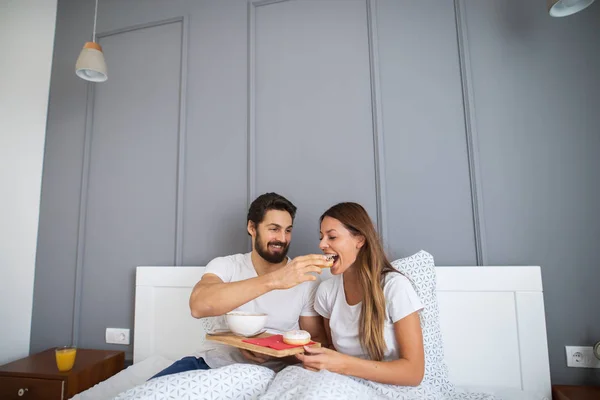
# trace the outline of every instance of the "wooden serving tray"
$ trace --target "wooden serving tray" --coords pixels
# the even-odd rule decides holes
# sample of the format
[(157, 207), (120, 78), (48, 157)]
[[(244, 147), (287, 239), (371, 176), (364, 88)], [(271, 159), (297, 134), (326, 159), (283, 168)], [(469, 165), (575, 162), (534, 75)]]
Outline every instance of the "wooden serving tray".
[[(238, 336), (232, 333), (222, 333), (224, 334), (212, 335), (206, 334), (206, 340), (217, 342), (224, 344), (258, 353), (265, 354), (274, 357), (280, 358), (300, 354), (304, 352), (303, 346), (293, 348), (284, 350), (277, 350), (267, 347), (260, 346), (248, 343), (242, 341), (250, 338)], [(253, 339), (269, 337), (274, 335), (267, 333), (263, 333), (261, 334), (251, 338)], [(320, 343), (316, 342), (309, 347), (321, 347)]]

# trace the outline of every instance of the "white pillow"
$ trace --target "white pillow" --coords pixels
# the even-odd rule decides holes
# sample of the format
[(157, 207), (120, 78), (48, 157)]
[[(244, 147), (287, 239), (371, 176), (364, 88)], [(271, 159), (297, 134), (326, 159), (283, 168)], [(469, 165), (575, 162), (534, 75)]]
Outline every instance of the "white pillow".
[(448, 378), (448, 369), (444, 359), (443, 339), (440, 327), (439, 314), (439, 308), (437, 299), (436, 284), (437, 280), (433, 256), (422, 250), (411, 256), (393, 261), (391, 264), (411, 281), (424, 307), (420, 314), (421, 324), (423, 335), (425, 359), (425, 374), (422, 383), (433, 386), (443, 393), (453, 392), (455, 388)]
[(274, 377), (275, 373), (271, 370), (265, 367), (247, 364), (235, 364), (221, 368), (189, 371), (155, 378), (118, 395), (114, 400), (148, 400), (171, 399), (231, 399), (250, 400), (257, 399), (263, 394)]

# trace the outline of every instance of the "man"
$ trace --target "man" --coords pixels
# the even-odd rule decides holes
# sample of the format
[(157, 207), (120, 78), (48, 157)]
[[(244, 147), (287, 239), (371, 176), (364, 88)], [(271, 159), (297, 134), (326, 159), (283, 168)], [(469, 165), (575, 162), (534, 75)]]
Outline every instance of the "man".
[[(202, 278), (195, 286), (191, 294), (189, 303), (192, 316), (196, 318), (219, 316), (232, 311), (241, 311), (268, 314), (268, 319), (265, 328), (283, 332), (300, 328), (309, 332), (313, 340), (325, 343), (326, 339), (322, 319), (312, 306), (319, 281), (312, 273), (321, 273), (321, 268), (330, 266), (324, 255), (307, 255), (290, 260), (287, 256), (296, 208), (289, 200), (275, 193), (266, 193), (254, 200), (249, 209), (247, 219), (247, 230), (252, 239), (252, 252), (216, 258), (209, 263)], [(216, 368), (240, 362), (261, 364), (278, 371), (290, 362), (298, 362), (293, 357), (286, 360), (273, 359), (268, 356), (227, 346), (219, 346), (215, 349), (203, 352), (202, 357), (185, 357), (159, 373), (155, 377), (196, 369)]]

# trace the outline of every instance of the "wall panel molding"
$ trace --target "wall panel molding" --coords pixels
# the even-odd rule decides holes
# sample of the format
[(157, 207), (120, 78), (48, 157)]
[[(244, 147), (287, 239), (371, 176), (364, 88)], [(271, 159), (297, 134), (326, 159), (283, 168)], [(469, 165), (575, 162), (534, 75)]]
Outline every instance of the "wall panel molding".
[[(182, 265), (183, 227), (183, 206), (185, 155), (186, 113), (187, 89), (188, 29), (187, 16), (181, 16), (127, 27), (97, 34), (98, 42), (103, 38), (134, 31), (174, 23), (182, 23), (180, 86), (178, 133), (178, 141), (176, 199), (176, 209), (175, 246), (174, 261), (175, 265)], [(83, 164), (81, 179), (77, 239), (75, 282), (72, 334), (72, 341), (75, 346), (79, 344), (81, 325), (82, 289), (84, 272), (85, 236), (89, 180), (93, 134), (94, 106), (94, 92), (95, 84), (87, 83), (87, 90), (84, 141)]]
[(176, 215), (175, 258), (175, 266), (183, 266), (184, 217), (183, 219), (184, 208), (185, 188), (185, 156), (187, 117), (187, 88), (189, 41), (189, 31), (188, 16), (181, 17), (182, 27), (180, 71), (180, 94), (178, 136), (178, 153), (177, 158), (178, 162), (177, 173)]
[[(381, 108), (381, 93), (379, 75), (378, 32), (377, 28), (376, 5), (377, 0), (365, 0), (367, 20), (369, 53), (371, 96), (371, 104), (373, 135), (373, 148), (375, 164), (375, 180), (376, 214), (377, 230), (386, 245), (388, 240), (386, 220), (387, 216), (385, 184), (385, 164), (384, 155), (383, 120)], [(255, 120), (255, 89), (256, 13), (256, 7), (266, 6), (292, 0), (257, 0), (248, 2), (248, 100), (247, 155), (248, 159), (247, 168), (248, 189), (247, 194), (249, 206), (256, 196), (256, 150), (255, 145), (256, 141)]]
[(388, 247), (386, 182), (385, 173), (385, 155), (381, 91), (380, 80), (378, 37), (377, 12), (377, 0), (366, 0), (369, 54), (371, 93), (371, 99), (373, 138), (374, 152), (375, 190), (377, 214), (376, 217), (378, 232), (384, 243), (384, 247)]
[(471, 191), (471, 198), (473, 214), (475, 246), (477, 265), (488, 265), (485, 232), (485, 227), (482, 190), (478, 134), (477, 129), (473, 88), (473, 82), (468, 40), (468, 31), (465, 17), (466, 8), (464, 0), (455, 0), (454, 3), (460, 68), (463, 97), (463, 103), (468, 160)]
[(81, 293), (83, 281), (83, 261), (85, 246), (85, 224), (87, 212), (88, 187), (89, 177), (93, 118), (94, 100), (94, 85), (88, 82), (87, 86), (86, 107), (84, 139), (84, 146), (80, 190), (79, 211), (78, 220), (76, 258), (75, 284), (72, 325), (72, 336), (71, 340), (74, 346), (78, 346), (79, 342), (79, 338), (81, 310)]
[[(248, 20), (247, 24), (248, 28), (247, 49), (248, 47), (247, 68), (247, 129), (247, 208), (256, 197), (256, 151), (255, 146), (256, 142), (255, 121), (255, 68), (256, 32), (256, 8), (273, 4), (289, 1), (292, 0), (250, 0), (248, 3)], [(248, 241), (248, 247), (251, 251), (251, 245)]]
[[(247, 195), (247, 209), (255, 197), (256, 185), (255, 159), (256, 155), (255, 148), (255, 39), (255, 9), (263, 1), (250, 1), (248, 4), (248, 39), (247, 78), (247, 108)], [(251, 244), (248, 240), (248, 247), (251, 248)]]

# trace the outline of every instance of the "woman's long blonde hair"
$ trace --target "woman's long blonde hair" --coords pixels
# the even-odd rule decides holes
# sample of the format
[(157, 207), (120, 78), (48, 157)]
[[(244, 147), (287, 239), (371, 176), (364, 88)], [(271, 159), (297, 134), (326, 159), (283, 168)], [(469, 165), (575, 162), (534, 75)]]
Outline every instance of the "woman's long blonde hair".
[(387, 348), (384, 338), (384, 324), (386, 316), (386, 303), (383, 290), (384, 276), (390, 272), (398, 272), (391, 264), (386, 256), (380, 239), (373, 223), (365, 209), (360, 204), (349, 202), (343, 202), (335, 205), (328, 209), (320, 218), (321, 223), (325, 217), (330, 217), (340, 221), (353, 236), (364, 236), (364, 243), (359, 251), (354, 265), (363, 293), (359, 330), (359, 338), (362, 346), (372, 360), (381, 361)]

